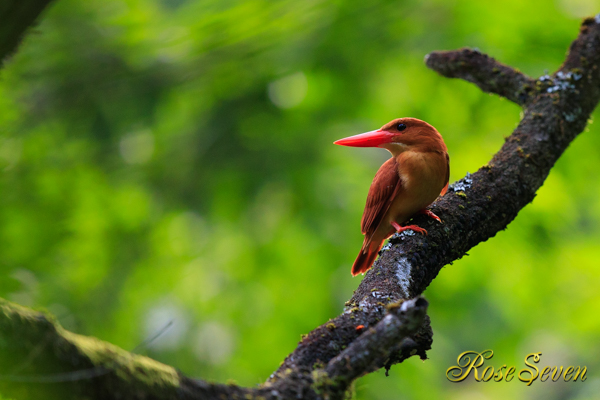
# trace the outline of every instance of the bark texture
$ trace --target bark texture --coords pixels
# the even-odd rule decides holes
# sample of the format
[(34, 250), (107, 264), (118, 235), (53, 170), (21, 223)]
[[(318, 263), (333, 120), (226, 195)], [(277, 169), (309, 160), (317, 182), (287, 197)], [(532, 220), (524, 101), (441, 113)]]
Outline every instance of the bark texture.
[(11, 390), (6, 394), (19, 398), (39, 398), (39, 393), (55, 394), (56, 398), (123, 399), (259, 399), (342, 399), (356, 378), (383, 367), (387, 368), (413, 355), (425, 359), (432, 342), (432, 331), (426, 314), (427, 302), (419, 296), (437, 275), (443, 266), (462, 257), (469, 249), (504, 229), (533, 198), (554, 164), (569, 144), (584, 128), (600, 97), (600, 15), (584, 21), (564, 63), (554, 74), (532, 79), (480, 52), (466, 49), (432, 53), (425, 58), (427, 66), (445, 76), (463, 79), (476, 84), (484, 91), (499, 94), (523, 107), (523, 119), (489, 163), (452, 185), (448, 193), (433, 204), (432, 209), (445, 222), (441, 224), (423, 216), (416, 216), (413, 222), (427, 229), (429, 236), (416, 235), (409, 231), (392, 237), (373, 267), (366, 275), (341, 315), (317, 328), (307, 335), (264, 384), (257, 388), (243, 388), (231, 385), (212, 384), (188, 378), (174, 369), (147, 358), (126, 352), (110, 344), (64, 331), (48, 316), (4, 301), (0, 303), (0, 350), (11, 357), (0, 364), (0, 390)]

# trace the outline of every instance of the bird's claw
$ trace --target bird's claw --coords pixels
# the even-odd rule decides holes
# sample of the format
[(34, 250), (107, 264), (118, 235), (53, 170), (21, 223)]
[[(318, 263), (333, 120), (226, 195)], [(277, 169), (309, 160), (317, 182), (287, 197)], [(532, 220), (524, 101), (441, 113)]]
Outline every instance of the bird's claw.
[[(416, 225), (407, 225), (409, 226), (402, 227), (402, 231), (405, 230), (409, 229), (414, 231), (415, 232), (420, 233), (427, 236), (428, 235), (427, 230)], [(397, 232), (402, 232), (400, 231), (399, 231)]]
[(416, 225), (401, 226), (395, 222), (392, 222), (393, 227), (396, 229), (397, 233), (400, 233), (406, 230), (412, 230), (417, 233), (420, 233), (424, 235), (428, 235), (427, 230)]
[(441, 219), (435, 214), (431, 211), (427, 209), (424, 209), (419, 212), (423, 214), (424, 214), (436, 220), (441, 223), (443, 223)]

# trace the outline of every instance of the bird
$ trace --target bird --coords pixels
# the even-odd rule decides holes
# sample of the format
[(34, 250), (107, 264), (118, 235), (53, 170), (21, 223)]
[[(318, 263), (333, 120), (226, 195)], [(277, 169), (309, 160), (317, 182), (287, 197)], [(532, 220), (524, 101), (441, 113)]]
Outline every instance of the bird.
[(449, 179), (449, 157), (447, 148), (441, 135), (433, 126), (424, 121), (414, 118), (397, 118), (384, 125), (379, 129), (337, 140), (333, 144), (354, 147), (379, 147), (388, 150), (392, 156), (378, 170), (369, 189), (361, 223), (361, 229), (364, 236), (364, 242), (351, 270), (353, 276), (364, 273), (370, 269), (386, 239), (392, 235), (409, 229), (426, 236), (428, 231), (416, 225), (403, 225), (415, 215), (422, 213), (442, 223), (441, 219), (426, 207), (447, 192)]

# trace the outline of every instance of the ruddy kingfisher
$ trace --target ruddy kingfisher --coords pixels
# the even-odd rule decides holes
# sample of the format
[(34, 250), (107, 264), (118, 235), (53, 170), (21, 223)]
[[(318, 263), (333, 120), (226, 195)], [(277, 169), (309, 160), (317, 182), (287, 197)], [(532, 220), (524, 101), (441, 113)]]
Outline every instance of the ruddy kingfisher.
[(399, 118), (391, 121), (379, 129), (338, 140), (334, 144), (356, 147), (380, 147), (389, 151), (392, 155), (378, 170), (370, 187), (361, 223), (362, 232), (365, 237), (362, 247), (352, 267), (351, 274), (355, 276), (370, 269), (386, 239), (396, 232), (401, 232), (409, 229), (427, 236), (427, 231), (416, 225), (402, 226), (416, 214), (423, 213), (441, 222), (441, 219), (427, 208), (438, 196), (446, 193), (449, 180), (449, 157), (446, 146), (440, 133), (431, 125), (421, 120), (413, 118)]

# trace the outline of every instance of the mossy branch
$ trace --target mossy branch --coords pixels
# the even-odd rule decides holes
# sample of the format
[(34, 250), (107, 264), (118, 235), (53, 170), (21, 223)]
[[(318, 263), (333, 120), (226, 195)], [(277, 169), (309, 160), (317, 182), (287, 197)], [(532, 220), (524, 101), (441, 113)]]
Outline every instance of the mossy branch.
[[(181, 384), (180, 374), (172, 367), (164, 365), (146, 357), (127, 352), (113, 345), (94, 338), (78, 335), (62, 329), (52, 317), (0, 299), (0, 380), (1, 393), (9, 393), (17, 397), (25, 393), (27, 398), (64, 398), (65, 393), (72, 393), (73, 398), (83, 398), (91, 391), (109, 395), (120, 393), (127, 399), (132, 392), (145, 388), (161, 396), (155, 398), (169, 398), (162, 396), (176, 390)], [(22, 389), (13, 383), (26, 383)], [(127, 386), (119, 385), (118, 382), (128, 382)], [(34, 397), (33, 393), (38, 393), (41, 397)]]
[(357, 377), (376, 369), (389, 358), (388, 350), (421, 327), (428, 304), (423, 298), (417, 298), (389, 308), (387, 316), (331, 361), (326, 366), (285, 371), (281, 378), (257, 388), (245, 388), (232, 385), (213, 384), (188, 378), (175, 369), (144, 356), (131, 353), (98, 339), (75, 334), (64, 329), (49, 315), (0, 299), (0, 392), (21, 399), (82, 399), (157, 399), (216, 399), (229, 398), (250, 399), (282, 399), (293, 398), (314, 399), (323, 397), (342, 398), (348, 387)]

